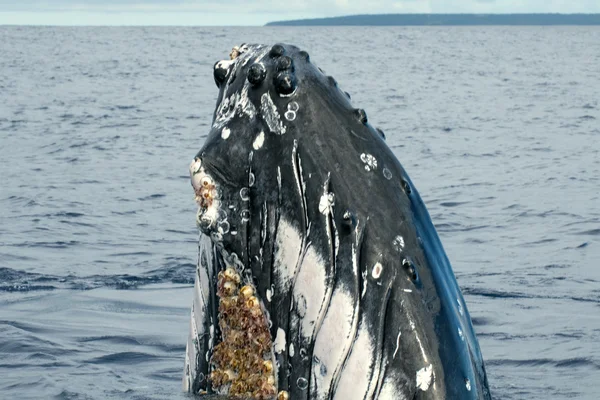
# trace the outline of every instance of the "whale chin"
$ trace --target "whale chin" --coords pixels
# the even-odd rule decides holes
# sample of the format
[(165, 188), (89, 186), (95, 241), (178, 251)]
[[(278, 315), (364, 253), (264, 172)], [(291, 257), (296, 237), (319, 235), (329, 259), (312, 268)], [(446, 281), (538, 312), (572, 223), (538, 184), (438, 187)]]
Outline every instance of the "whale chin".
[(337, 82), (314, 65), (306, 52), (285, 43), (271, 46), (246, 44), (233, 49), (229, 59), (215, 63), (214, 77), (219, 93), (209, 136), (190, 164), (191, 182), (199, 208), (197, 218), (200, 233), (198, 261), (183, 381), (185, 391), (214, 398), (289, 399), (491, 399), (481, 353), (464, 300), (431, 219), (414, 185), (386, 142), (384, 132), (371, 126), (364, 110), (352, 107), (349, 96), (338, 88)]

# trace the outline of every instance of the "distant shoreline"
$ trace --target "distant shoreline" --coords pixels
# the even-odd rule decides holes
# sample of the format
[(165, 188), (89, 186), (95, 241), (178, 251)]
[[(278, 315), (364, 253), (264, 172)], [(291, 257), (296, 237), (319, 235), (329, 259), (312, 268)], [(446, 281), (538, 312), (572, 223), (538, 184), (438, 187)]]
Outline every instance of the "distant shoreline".
[(600, 25), (600, 14), (371, 14), (369, 15), (354, 15), (337, 17), (278, 21), (269, 22), (265, 26), (551, 26), (562, 25), (581, 26)]

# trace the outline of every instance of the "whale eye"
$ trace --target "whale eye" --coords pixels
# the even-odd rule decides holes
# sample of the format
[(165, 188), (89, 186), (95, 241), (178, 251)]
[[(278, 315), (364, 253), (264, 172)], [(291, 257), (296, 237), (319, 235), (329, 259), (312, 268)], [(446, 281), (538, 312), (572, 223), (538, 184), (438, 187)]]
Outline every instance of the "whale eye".
[(402, 187), (407, 195), (410, 194), (411, 194), (412, 191), (409, 182), (404, 179), (403, 178), (401, 182), (402, 186)]
[(368, 121), (367, 115), (364, 109), (356, 109), (355, 112), (356, 115), (358, 120), (363, 124), (366, 124)]
[(416, 268), (414, 264), (411, 260), (407, 259), (404, 259), (402, 263), (403, 267), (413, 282), (417, 282), (419, 277)]

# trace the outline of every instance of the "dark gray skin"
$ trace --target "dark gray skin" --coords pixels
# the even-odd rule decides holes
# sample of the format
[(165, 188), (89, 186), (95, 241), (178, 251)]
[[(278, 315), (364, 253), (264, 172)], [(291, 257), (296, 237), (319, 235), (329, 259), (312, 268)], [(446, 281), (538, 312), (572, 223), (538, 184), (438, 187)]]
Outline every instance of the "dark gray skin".
[[(200, 331), (195, 344), (196, 361), (190, 375), (190, 391), (212, 393), (209, 362), (212, 346), (220, 341), (216, 273), (224, 268), (223, 257), (237, 258), (244, 280), (255, 285), (257, 295), (271, 322), (270, 335), (276, 343), (280, 330), (286, 334), (283, 348), (273, 350), (277, 366), (276, 390), (288, 392), (291, 399), (491, 399), (482, 356), (463, 297), (434, 227), (419, 194), (384, 139), (383, 133), (370, 125), (363, 110), (353, 108), (346, 93), (339, 90), (335, 81), (310, 62), (308, 54), (291, 45), (244, 45), (236, 61), (215, 65), (215, 80), (220, 90), (211, 131), (196, 159), (215, 182), (219, 200), (218, 218), (210, 207), (199, 210), (200, 231), (212, 241), (200, 251), (199, 275), (206, 269), (209, 292), (205, 306), (196, 306)], [(211, 342), (207, 333), (212, 325), (215, 333)], [(315, 323), (305, 323), (312, 314)]]

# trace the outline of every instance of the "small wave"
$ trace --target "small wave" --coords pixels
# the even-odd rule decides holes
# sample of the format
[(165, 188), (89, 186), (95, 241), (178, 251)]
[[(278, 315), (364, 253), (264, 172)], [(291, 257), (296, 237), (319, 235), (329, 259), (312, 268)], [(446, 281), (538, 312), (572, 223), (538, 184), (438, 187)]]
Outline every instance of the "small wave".
[(521, 367), (522, 366), (549, 366), (559, 368), (587, 368), (591, 367), (600, 370), (600, 364), (588, 358), (580, 357), (573, 358), (558, 360), (548, 358), (530, 359), (519, 360), (511, 359), (492, 359), (486, 360), (486, 365), (507, 366)]
[(600, 228), (596, 229), (594, 229), (581, 232), (576, 233), (579, 235), (591, 235), (596, 236), (600, 235)]
[(467, 287), (463, 287), (462, 291), (464, 295), (469, 295), (486, 297), (504, 299), (547, 299), (564, 301), (565, 300), (569, 300), (577, 302), (594, 303), (600, 304), (600, 296), (585, 297), (571, 296), (534, 295), (530, 295), (519, 292), (498, 291), (498, 290)]
[(154, 194), (144, 197), (138, 198), (138, 200), (143, 201), (153, 200), (156, 199), (166, 197), (166, 194), (160, 193), (156, 194)]
[(444, 202), (440, 203), (440, 206), (445, 207), (456, 207), (464, 204), (468, 204), (470, 202)]
[(176, 261), (171, 261), (164, 267), (139, 275), (127, 275), (129, 274), (107, 276), (97, 275), (79, 277), (73, 275), (61, 276), (40, 274), (6, 268), (0, 268), (0, 292), (18, 292), (49, 291), (62, 289), (79, 290), (89, 290), (101, 287), (110, 287), (122, 290), (134, 289), (145, 285), (163, 283), (186, 284), (193, 284), (195, 273), (196, 264)]
[(120, 352), (94, 358), (88, 361), (88, 363), (93, 364), (110, 364), (115, 363), (121, 365), (126, 365), (137, 364), (146, 362), (161, 358), (161, 357), (147, 353), (135, 352)]

